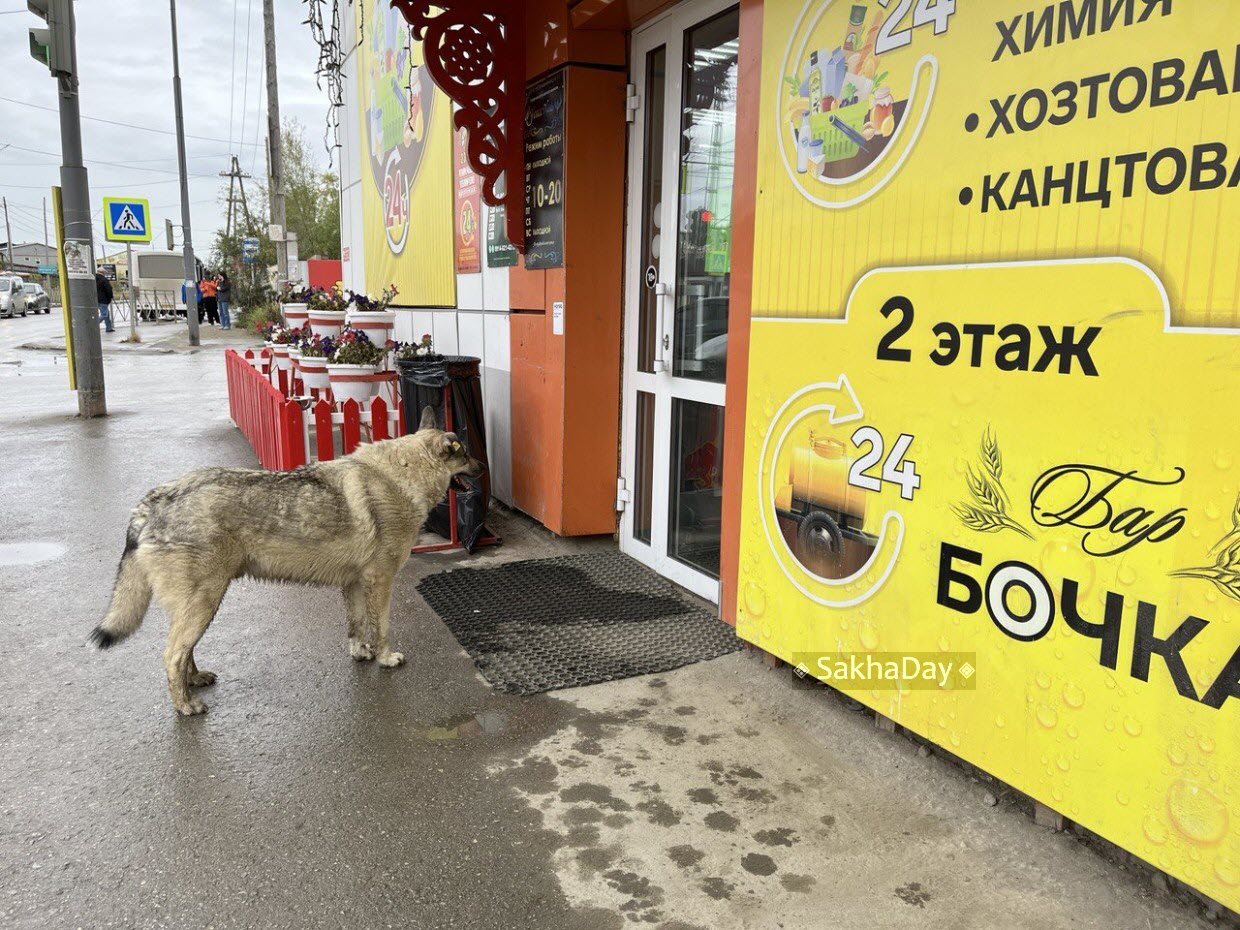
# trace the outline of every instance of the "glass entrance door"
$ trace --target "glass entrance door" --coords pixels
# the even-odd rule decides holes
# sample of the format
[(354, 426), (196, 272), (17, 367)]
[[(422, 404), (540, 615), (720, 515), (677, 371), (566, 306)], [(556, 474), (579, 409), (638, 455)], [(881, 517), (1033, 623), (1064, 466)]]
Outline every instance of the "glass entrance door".
[(621, 549), (703, 597), (718, 601), (727, 330), (731, 259), (732, 199), (738, 59), (739, 11), (725, 2), (685, 2), (632, 36), (632, 65), (638, 105), (630, 141), (622, 473), (627, 496), (621, 522)]

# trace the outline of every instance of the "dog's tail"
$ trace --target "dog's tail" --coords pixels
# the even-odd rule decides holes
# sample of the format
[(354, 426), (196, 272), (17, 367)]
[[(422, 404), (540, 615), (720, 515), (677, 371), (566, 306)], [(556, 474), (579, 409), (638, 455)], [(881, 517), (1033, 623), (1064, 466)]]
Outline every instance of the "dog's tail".
[(128, 527), (125, 549), (120, 561), (109, 608), (104, 620), (89, 634), (89, 640), (101, 649), (106, 649), (128, 637), (140, 627), (149, 606), (152, 595), (152, 590), (146, 574), (136, 558), (139, 538), (146, 522), (144, 514), (135, 513)]

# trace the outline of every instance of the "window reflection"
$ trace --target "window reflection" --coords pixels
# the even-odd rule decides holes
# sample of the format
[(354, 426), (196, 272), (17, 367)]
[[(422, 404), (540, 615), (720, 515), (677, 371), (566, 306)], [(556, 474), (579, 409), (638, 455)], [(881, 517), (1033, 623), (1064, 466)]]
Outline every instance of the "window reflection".
[(724, 407), (680, 399), (674, 399), (672, 416), (672, 446), (669, 503), (668, 555), (717, 579), (720, 566)]
[(726, 375), (727, 322), (732, 240), (732, 200), (738, 60), (739, 13), (733, 9), (686, 32), (683, 83), (679, 193), (679, 234), (675, 299), (673, 375), (723, 383)]

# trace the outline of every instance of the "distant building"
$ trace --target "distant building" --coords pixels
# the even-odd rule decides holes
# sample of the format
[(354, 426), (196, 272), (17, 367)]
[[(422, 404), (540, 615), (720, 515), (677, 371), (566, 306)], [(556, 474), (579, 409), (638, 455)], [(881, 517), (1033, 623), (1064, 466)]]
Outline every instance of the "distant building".
[(9, 253), (9, 244), (0, 242), (0, 262), (7, 270), (11, 270), (21, 274), (37, 275), (39, 266), (53, 266), (57, 264), (56, 252), (55, 248), (41, 243), (13, 243), (12, 247), (13, 269), (8, 269)]

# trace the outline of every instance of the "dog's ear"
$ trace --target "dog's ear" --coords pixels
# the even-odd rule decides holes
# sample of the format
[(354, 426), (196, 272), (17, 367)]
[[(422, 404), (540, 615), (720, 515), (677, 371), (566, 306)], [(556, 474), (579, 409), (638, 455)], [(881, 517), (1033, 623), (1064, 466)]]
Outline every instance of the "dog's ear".
[(446, 457), (457, 453), (461, 451), (462, 445), (456, 436), (450, 433), (448, 433), (443, 436), (441, 450)]
[(418, 428), (418, 430), (429, 429), (437, 429), (437, 422), (434, 408), (428, 405), (423, 408)]

